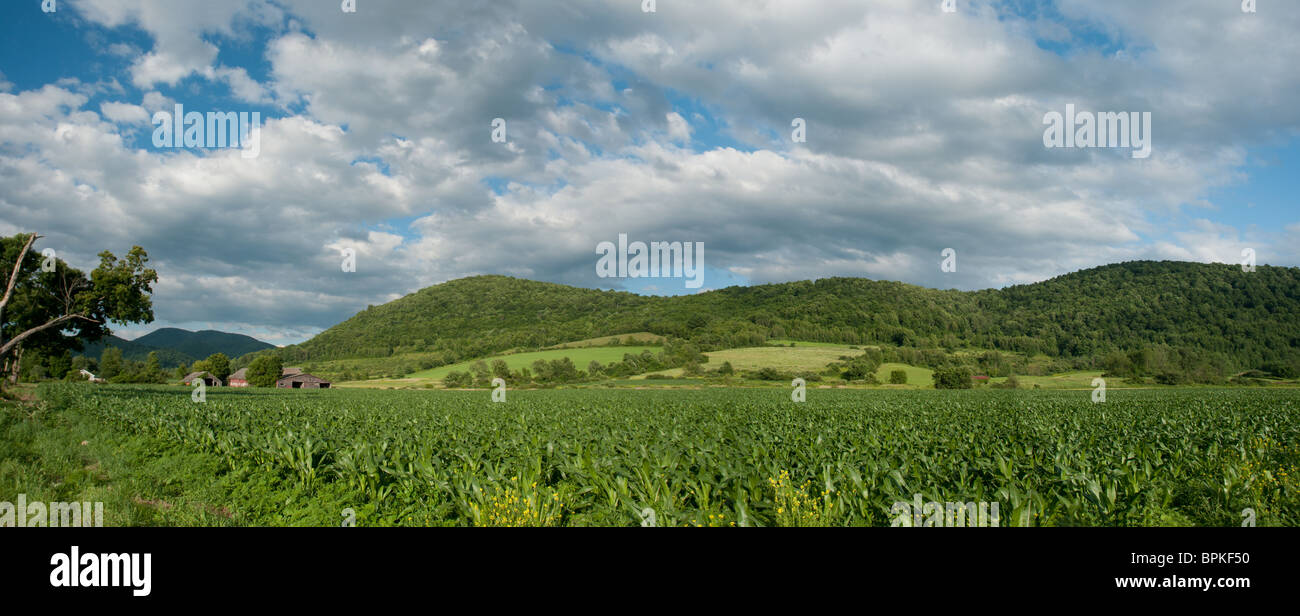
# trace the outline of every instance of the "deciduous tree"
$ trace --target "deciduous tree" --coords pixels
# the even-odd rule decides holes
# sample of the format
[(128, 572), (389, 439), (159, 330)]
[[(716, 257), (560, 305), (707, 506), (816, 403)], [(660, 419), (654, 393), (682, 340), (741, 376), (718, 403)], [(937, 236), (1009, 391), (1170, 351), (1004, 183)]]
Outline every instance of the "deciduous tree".
[(47, 256), (31, 251), (39, 236), (33, 232), (0, 239), (0, 271), (8, 271), (3, 295), (0, 299), (0, 358), (13, 368), (18, 365), (23, 348), (36, 349), (47, 355), (82, 349), (82, 342), (98, 340), (109, 333), (108, 324), (148, 323), (153, 320), (151, 285), (157, 282), (157, 272), (146, 267), (148, 255), (141, 247), (135, 246), (121, 260), (108, 251), (100, 252), (100, 264), (87, 276), (54, 256)]
[(247, 369), (247, 379), (250, 385), (257, 387), (274, 387), (283, 372), (282, 360), (277, 355), (261, 355), (254, 359)]

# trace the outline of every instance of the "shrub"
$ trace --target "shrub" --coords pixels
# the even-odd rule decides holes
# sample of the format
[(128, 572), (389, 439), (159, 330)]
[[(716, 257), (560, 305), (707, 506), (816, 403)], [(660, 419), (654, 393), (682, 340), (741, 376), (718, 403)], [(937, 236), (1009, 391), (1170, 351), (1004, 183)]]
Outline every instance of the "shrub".
[(859, 362), (855, 362), (848, 365), (841, 375), (842, 379), (846, 381), (860, 380), (865, 378), (870, 373), (867, 365)]
[(463, 388), (472, 387), (474, 380), (474, 376), (467, 372), (452, 371), (445, 376), (443, 380), (444, 387), (449, 388)]
[(933, 377), (936, 389), (969, 389), (973, 387), (972, 376), (970, 370), (963, 366), (950, 366), (936, 370)]
[(1285, 362), (1278, 361), (1266, 363), (1263, 367), (1263, 371), (1267, 372), (1279, 378), (1286, 379), (1293, 379), (1300, 375), (1300, 370), (1294, 365), (1289, 364)]
[(1019, 382), (1015, 375), (1010, 375), (1003, 383), (994, 383), (990, 384), (990, 388), (1003, 389), (1019, 389)]
[(890, 374), (890, 384), (906, 384), (908, 380), (906, 370), (892, 370)]
[(1163, 385), (1179, 385), (1187, 383), (1189, 379), (1183, 374), (1175, 372), (1163, 372), (1155, 377), (1156, 382)]

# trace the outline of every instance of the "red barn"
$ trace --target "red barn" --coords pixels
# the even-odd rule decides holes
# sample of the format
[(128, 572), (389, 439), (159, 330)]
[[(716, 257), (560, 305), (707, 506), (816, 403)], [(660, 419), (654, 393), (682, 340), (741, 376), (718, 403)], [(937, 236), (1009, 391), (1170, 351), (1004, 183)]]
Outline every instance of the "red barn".
[(248, 387), (249, 385), (246, 373), (248, 368), (241, 368), (241, 369), (231, 374), (228, 378), (228, 386), (233, 387)]

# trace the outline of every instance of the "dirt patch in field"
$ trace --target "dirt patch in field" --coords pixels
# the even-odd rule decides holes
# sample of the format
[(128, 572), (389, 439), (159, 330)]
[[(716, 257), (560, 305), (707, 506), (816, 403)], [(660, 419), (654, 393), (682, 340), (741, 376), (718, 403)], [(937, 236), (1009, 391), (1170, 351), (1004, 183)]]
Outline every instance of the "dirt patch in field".
[(202, 508), (210, 514), (228, 519), (233, 519), (233, 514), (227, 507), (223, 506), (218, 507), (218, 506), (204, 504)]
[(160, 499), (146, 499), (136, 496), (131, 499), (137, 504), (157, 509), (167, 510), (172, 508), (173, 504)]

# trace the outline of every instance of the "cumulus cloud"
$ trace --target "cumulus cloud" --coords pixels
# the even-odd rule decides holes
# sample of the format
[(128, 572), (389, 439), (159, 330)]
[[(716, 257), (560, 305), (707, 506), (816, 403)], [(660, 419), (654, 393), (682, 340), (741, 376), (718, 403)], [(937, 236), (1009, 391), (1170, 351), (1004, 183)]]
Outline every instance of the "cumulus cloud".
[(685, 142), (690, 140), (691, 134), (691, 127), (681, 115), (676, 112), (671, 112), (666, 115), (668, 130), (667, 130), (669, 139), (675, 142)]
[[(1205, 219), (1209, 189), (1241, 182), (1250, 147), (1296, 136), (1300, 113), (1295, 107), (1298, 10), (1274, 7), (1251, 22), (1209, 0), (1184, 3), (1173, 13), (1152, 3), (1060, 1), (1059, 15), (1017, 14), (1003, 5), (971, 1), (949, 15), (930, 2), (680, 2), (646, 15), (635, 2), (366, 2), (347, 15), (334, 3), (297, 0), (220, 3), (83, 0), (72, 8), (108, 38), (138, 28), (151, 44), (128, 39), (104, 47), (123, 69), (95, 84), (58, 79), (19, 91), (0, 77), (0, 234), (37, 229), (69, 260), (87, 267), (99, 250), (146, 246), (162, 276), (154, 299), (160, 323), (221, 326), (280, 343), (299, 341), (360, 309), (448, 279), (487, 272), (608, 288), (595, 274), (595, 245), (625, 232), (631, 239), (705, 242), (708, 266), (754, 282), (856, 275), (964, 290), (1030, 282), (1077, 269), (1136, 257), (1238, 262), (1243, 247), (1255, 247), (1262, 263), (1296, 264), (1300, 224), (1288, 218), (1269, 231)], [(245, 160), (235, 151), (158, 151), (138, 142), (139, 123), (200, 90), (220, 85), (234, 101), (266, 108), (259, 157)], [(1154, 153), (1142, 161), (1117, 151), (1044, 149), (1041, 117), (1069, 103), (1081, 109), (1153, 111)], [(944, 248), (958, 251), (958, 273), (939, 271)], [(807, 119), (807, 142), (789, 139), (793, 117)], [(1081, 24), (1108, 37), (1104, 45), (1077, 36)], [(506, 143), (491, 140), (494, 118), (506, 120)], [(356, 252), (356, 273), (339, 268), (345, 249)], [(226, 52), (253, 49), (246, 65)]]
[(150, 114), (141, 106), (127, 103), (111, 102), (106, 102), (101, 104), (101, 112), (103, 116), (113, 122), (126, 124), (137, 123), (148, 123), (150, 119)]

